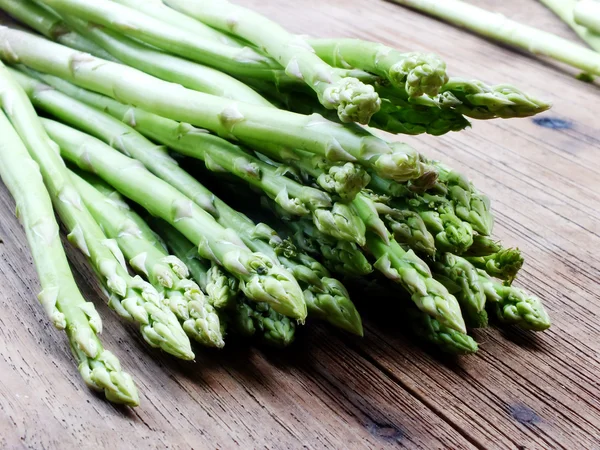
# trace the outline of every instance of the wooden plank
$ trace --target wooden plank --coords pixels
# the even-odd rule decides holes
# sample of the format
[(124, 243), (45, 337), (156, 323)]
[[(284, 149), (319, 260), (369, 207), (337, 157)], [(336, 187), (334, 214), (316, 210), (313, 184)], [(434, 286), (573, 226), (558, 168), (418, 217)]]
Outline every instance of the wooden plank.
[[(438, 52), (448, 63), (450, 74), (476, 77), (490, 83), (509, 82), (555, 103), (543, 117), (564, 121), (561, 130), (544, 127), (530, 119), (476, 123), (471, 130), (443, 137), (401, 137), (429, 156), (437, 158), (466, 173), (491, 199), (498, 219), (494, 234), (510, 245), (519, 246), (528, 260), (518, 284), (544, 298), (553, 319), (553, 329), (539, 336), (511, 329), (477, 331), (482, 350), (476, 355), (455, 360), (442, 357), (406, 337), (394, 317), (393, 298), (383, 311), (374, 312), (372, 292), (357, 299), (366, 313), (366, 339), (358, 340), (318, 325), (303, 329), (293, 350), (278, 353), (232, 344), (223, 352), (198, 350), (196, 364), (178, 362), (146, 347), (134, 328), (124, 327), (104, 305), (98, 308), (105, 321), (104, 343), (117, 354), (142, 391), (142, 406), (134, 411), (115, 407), (90, 393), (81, 382), (63, 336), (49, 326), (35, 298), (38, 286), (21, 228), (12, 215), (14, 206), (4, 187), (0, 185), (0, 308), (0, 447), (5, 448), (111, 447), (169, 448), (382, 448), (393, 447), (435, 449), (483, 448), (538, 449), (600, 449), (599, 315), (600, 231), (600, 133), (596, 110), (598, 87), (574, 80), (574, 70), (550, 63), (540, 62), (388, 2), (350, 0), (266, 2), (257, 0), (240, 0), (296, 32), (324, 36), (359, 37), (383, 42), (401, 49)], [(573, 39), (573, 33), (538, 2), (476, 2), (521, 21)], [(92, 300), (100, 295), (80, 255), (70, 252), (83, 293)]]

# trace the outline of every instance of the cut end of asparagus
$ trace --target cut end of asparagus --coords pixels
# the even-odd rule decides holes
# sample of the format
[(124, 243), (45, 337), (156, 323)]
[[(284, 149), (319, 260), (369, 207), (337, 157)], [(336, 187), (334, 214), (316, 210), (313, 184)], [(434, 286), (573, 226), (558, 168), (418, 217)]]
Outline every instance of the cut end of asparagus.
[(109, 401), (116, 403), (134, 407), (139, 405), (139, 395), (131, 376), (122, 370), (118, 359), (109, 350), (103, 350), (99, 356), (93, 359), (84, 358), (79, 365), (79, 371), (82, 377), (88, 386), (96, 391), (103, 392)]
[(381, 103), (379, 96), (372, 85), (367, 85), (355, 78), (342, 78), (336, 83), (326, 88), (322, 95), (322, 104), (329, 109), (337, 109), (338, 115), (341, 121), (345, 123), (352, 122), (356, 122), (362, 124), (368, 124), (372, 115), (379, 111)]
[(388, 78), (395, 87), (404, 88), (410, 97), (418, 97), (422, 95), (435, 96), (439, 93), (441, 87), (448, 82), (445, 62), (436, 55), (432, 54), (426, 54), (414, 52), (406, 55), (406, 57), (391, 67), (388, 73)]

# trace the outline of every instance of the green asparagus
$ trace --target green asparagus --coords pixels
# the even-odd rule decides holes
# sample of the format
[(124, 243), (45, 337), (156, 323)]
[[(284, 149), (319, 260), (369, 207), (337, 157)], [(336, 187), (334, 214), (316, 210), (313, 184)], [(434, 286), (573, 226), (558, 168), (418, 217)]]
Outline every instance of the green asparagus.
[[(280, 176), (276, 169), (247, 153), (242, 149), (222, 139), (203, 132), (189, 125), (179, 123), (127, 107), (106, 97), (103, 103), (105, 111), (130, 123), (139, 131), (183, 154), (204, 160), (209, 169), (220, 172), (227, 171), (260, 188), (288, 212), (297, 215), (310, 215), (319, 230), (336, 238), (364, 244), (364, 225), (353, 210), (345, 204), (333, 202), (329, 195), (317, 189), (304, 186), (289, 178)], [(26, 90), (35, 105), (113, 146), (122, 152), (133, 156), (149, 167), (153, 164), (151, 153), (155, 153), (155, 145), (142, 137), (128, 125), (110, 116), (30, 78), (16, 73), (15, 76)], [(79, 97), (98, 107), (97, 94), (81, 92)], [(205, 194), (202, 204), (209, 204), (210, 194)], [(171, 176), (178, 171), (176, 167), (171, 170)], [(192, 199), (200, 195), (196, 190)], [(166, 151), (160, 157), (168, 158)]]
[(373, 114), (379, 110), (380, 99), (372, 86), (364, 84), (355, 78), (340, 76), (337, 71), (318, 57), (308, 43), (302, 38), (289, 33), (279, 25), (248, 9), (234, 5), (224, 0), (218, 2), (198, 0), (193, 2), (174, 0), (167, 0), (166, 4), (213, 27), (245, 39), (261, 49), (285, 67), (285, 73), (304, 82), (315, 91), (321, 104), (328, 109), (336, 109), (341, 122), (358, 122), (366, 125)]
[(479, 270), (480, 282), (484, 289), (489, 307), (495, 314), (498, 319), (502, 322), (516, 325), (522, 328), (537, 331), (542, 331), (550, 327), (550, 319), (539, 298), (529, 294), (518, 288), (513, 286), (506, 286), (494, 280), (482, 270)]
[(576, 23), (586, 28), (593, 33), (600, 33), (600, 5), (594, 0), (580, 0), (574, 5), (573, 16)]
[(200, 258), (195, 246), (173, 227), (161, 219), (153, 218), (151, 221), (153, 227), (165, 241), (169, 249), (177, 256), (186, 263), (193, 278), (206, 293), (210, 304), (216, 308), (220, 309), (233, 305), (239, 295), (239, 283), (236, 279), (224, 273), (220, 267)]
[[(274, 264), (264, 255), (250, 252), (236, 234), (223, 228), (206, 212), (170, 185), (148, 172), (142, 164), (119, 153), (100, 141), (56, 122), (45, 120), (44, 125), (53, 138), (59, 145), (63, 156), (84, 170), (92, 169), (98, 175), (126, 196), (146, 209), (152, 214), (162, 218), (170, 223), (195, 244), (197, 244), (202, 257), (209, 259), (222, 266), (240, 280), (241, 288), (251, 300), (270, 302), (276, 310), (302, 321), (306, 316), (306, 310), (301, 291), (291, 274)], [(126, 178), (121, 175), (127, 173)]]
[(510, 20), (502, 15), (487, 11), (459, 0), (447, 0), (440, 2), (433, 0), (390, 0), (396, 3), (412, 8), (470, 30), (482, 35), (538, 55), (548, 56), (591, 74), (600, 75), (600, 55), (579, 45), (550, 33)]
[[(132, 406), (139, 405), (139, 396), (131, 376), (122, 370), (118, 359), (109, 351), (104, 349), (97, 336), (102, 330), (102, 322), (92, 303), (86, 301), (82, 296), (75, 282), (60, 240), (58, 225), (55, 220), (52, 203), (41, 176), (39, 168), (30, 155), (4, 113), (0, 111), (0, 177), (15, 199), (19, 216), (24, 228), (42, 289), (38, 298), (50, 320), (55, 327), (66, 332), (73, 354), (79, 365), (79, 372), (89, 387), (104, 393), (108, 400)], [(3, 110), (6, 106), (4, 94), (0, 94), (0, 100)], [(0, 72), (4, 77), (4, 69), (0, 67)]]
[(502, 248), (495, 253), (485, 256), (464, 256), (468, 261), (476, 267), (485, 271), (490, 275), (504, 280), (510, 285), (523, 265), (524, 259), (518, 248)]
[(477, 328), (486, 327), (488, 322), (488, 317), (485, 308), (486, 297), (478, 275), (477, 269), (465, 259), (449, 253), (445, 253), (436, 261), (433, 264), (434, 277), (444, 285), (451, 293), (455, 295), (461, 307), (467, 323), (470, 327)]
[(359, 68), (376, 74), (390, 81), (395, 88), (404, 90), (408, 97), (417, 97), (423, 95), (436, 96), (439, 90), (448, 80), (446, 72), (446, 65), (440, 58), (433, 54), (409, 53), (401, 53), (389, 47), (377, 43), (352, 39), (309, 39), (308, 43), (315, 51), (318, 57), (335, 67), (350, 67)]
[[(449, 327), (465, 333), (465, 327), (456, 298), (449, 293), (446, 288), (434, 279), (426, 263), (416, 256), (412, 250), (404, 251), (393, 238), (389, 238), (387, 242), (375, 233), (367, 231), (367, 248), (377, 260), (373, 266), (391, 280), (400, 284), (409, 292), (414, 303), (422, 310)], [(372, 212), (366, 204), (355, 203), (362, 218), (368, 220)]]
[(83, 54), (27, 33), (0, 26), (0, 57), (11, 62), (18, 62), (36, 70), (60, 77), (80, 86), (174, 120), (186, 122), (209, 129), (224, 137), (262, 141), (302, 149), (321, 155), (333, 160), (357, 161), (384, 177), (402, 181), (419, 178), (427, 167), (414, 149), (403, 143), (389, 143), (357, 128), (343, 126), (329, 121), (318, 115), (304, 116), (280, 110), (240, 103), (189, 90), (160, 80), (131, 68)]
[(593, 49), (597, 52), (600, 52), (600, 33), (595, 33), (585, 27), (580, 25), (575, 21), (574, 14), (575, 8), (579, 1), (577, 0), (539, 0), (551, 10), (562, 20), (570, 26), (579, 36), (583, 40)]
[(477, 342), (470, 336), (443, 325), (436, 319), (414, 307), (407, 307), (407, 313), (412, 329), (417, 336), (429, 342), (437, 347), (442, 351), (446, 353), (459, 355), (464, 354), (469, 354), (477, 352), (478, 348)]
[(69, 232), (69, 240), (86, 255), (101, 278), (103, 284), (110, 294), (109, 304), (121, 317), (140, 323), (140, 332), (149, 345), (160, 348), (182, 359), (193, 359), (194, 355), (191, 349), (189, 340), (177, 321), (171, 322), (161, 306), (160, 295), (154, 288), (139, 277), (132, 278), (127, 272), (123, 256), (116, 242), (107, 238), (83, 204), (80, 197), (60, 156), (56, 145), (46, 133), (25, 93), (3, 65), (1, 68), (2, 85), (7, 86), (3, 92), (4, 109), (32, 156), (39, 165), (46, 186), (53, 200), (54, 206)]
[(93, 2), (88, 2), (84, 0), (39, 0), (42, 4), (47, 5), (60, 14), (65, 16), (70, 15), (108, 28), (118, 32), (125, 32), (131, 37), (167, 52), (177, 54), (185, 58), (208, 65), (225, 72), (237, 76), (248, 76), (275, 81), (280, 77), (285, 75), (284, 71), (273, 61), (248, 48), (236, 48), (189, 32), (184, 29), (172, 26), (162, 21), (109, 0), (97, 0)]
[(19, 21), (48, 38), (69, 47), (85, 52), (94, 54), (101, 58), (109, 60), (115, 60), (112, 56), (101, 48), (69, 29), (59, 16), (53, 14), (46, 9), (29, 0), (0, 0), (0, 7), (13, 18)]
[(116, 240), (131, 266), (138, 274), (146, 278), (164, 295), (170, 309), (164, 308), (163, 313), (171, 323), (179, 319), (185, 332), (192, 338), (204, 345), (220, 348), (224, 346), (219, 320), (212, 306), (208, 304), (198, 285), (188, 279), (189, 273), (187, 266), (178, 258), (160, 251), (152, 242), (145, 239), (138, 225), (92, 186), (73, 173), (72, 178), (86, 206), (108, 236)]

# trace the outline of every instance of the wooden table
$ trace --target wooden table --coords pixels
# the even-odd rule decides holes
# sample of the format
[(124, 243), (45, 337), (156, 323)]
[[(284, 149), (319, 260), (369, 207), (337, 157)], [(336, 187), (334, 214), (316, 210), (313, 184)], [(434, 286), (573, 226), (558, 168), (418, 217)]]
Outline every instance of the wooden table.
[[(63, 334), (51, 328), (35, 298), (39, 287), (21, 226), (13, 216), (14, 204), (5, 188), (0, 185), (0, 299), (0, 448), (244, 448), (385, 448), (396, 447), (434, 449), (600, 449), (599, 317), (600, 313), (600, 132), (598, 87), (575, 80), (572, 70), (539, 61), (381, 0), (319, 0), (273, 1), (243, 0), (296, 32), (324, 36), (357, 37), (380, 41), (405, 50), (435, 51), (447, 61), (451, 74), (477, 77), (491, 83), (510, 82), (555, 104), (541, 122), (529, 119), (477, 123), (468, 131), (439, 138), (406, 138), (429, 156), (439, 158), (470, 176), (492, 199), (497, 218), (496, 235), (510, 245), (521, 247), (527, 259), (518, 283), (544, 299), (553, 320), (552, 330), (542, 334), (492, 328), (474, 333), (482, 347), (477, 355), (454, 360), (441, 357), (395, 329), (393, 319), (380, 320), (375, 312), (365, 318), (365, 339), (354, 339), (323, 326), (306, 328), (292, 349), (281, 353), (235, 345), (221, 352), (198, 350), (196, 364), (181, 363), (148, 348), (133, 327), (125, 326), (103, 305), (98, 306), (105, 323), (103, 339), (135, 377), (142, 395), (142, 405), (134, 410), (118, 408), (89, 392), (79, 377)], [(534, 0), (477, 1), (521, 21), (573, 39), (575, 34)], [(88, 298), (99, 298), (99, 292), (79, 254), (69, 251), (82, 289)]]

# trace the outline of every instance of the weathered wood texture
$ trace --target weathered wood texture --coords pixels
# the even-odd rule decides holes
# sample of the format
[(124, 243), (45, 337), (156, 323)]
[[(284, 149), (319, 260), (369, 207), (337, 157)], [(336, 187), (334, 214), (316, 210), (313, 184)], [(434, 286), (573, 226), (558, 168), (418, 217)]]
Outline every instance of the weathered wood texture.
[[(327, 448), (520, 449), (600, 449), (600, 338), (600, 157), (599, 86), (576, 81), (570, 69), (536, 60), (381, 0), (320, 0), (272, 1), (246, 0), (242, 3), (252, 6), (298, 33), (373, 39), (407, 50), (426, 50), (438, 53), (447, 61), (451, 74), (477, 77), (491, 83), (509, 82), (555, 103), (553, 110), (542, 117), (563, 120), (561, 130), (541, 126), (530, 119), (476, 123), (471, 130), (443, 137), (406, 139), (422, 151), (467, 173), (492, 199), (497, 219), (496, 236), (522, 249), (528, 260), (518, 283), (544, 298), (553, 319), (552, 330), (538, 335), (512, 330), (486, 329), (475, 334), (482, 346), (479, 354), (452, 362), (435, 355), (398, 331), (391, 319), (382, 321), (375, 312), (366, 315), (366, 336), (362, 341), (316, 325), (303, 332), (292, 350), (281, 353), (237, 346), (221, 352), (199, 350), (197, 364), (181, 363), (147, 348), (133, 328), (123, 326), (105, 306), (98, 306), (106, 324), (103, 339), (135, 377), (142, 394), (142, 405), (135, 410), (119, 409), (90, 393), (79, 379), (63, 335), (49, 325), (35, 298), (38, 283), (20, 225), (13, 215), (14, 205), (5, 188), (0, 186), (0, 434), (1, 448)], [(476, 2), (522, 21), (573, 39), (575, 34), (534, 0), (486, 1)], [(89, 299), (100, 296), (81, 257), (70, 251), (82, 290)]]

